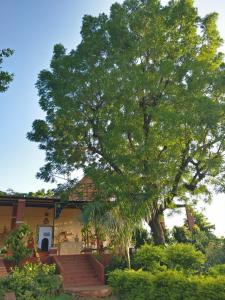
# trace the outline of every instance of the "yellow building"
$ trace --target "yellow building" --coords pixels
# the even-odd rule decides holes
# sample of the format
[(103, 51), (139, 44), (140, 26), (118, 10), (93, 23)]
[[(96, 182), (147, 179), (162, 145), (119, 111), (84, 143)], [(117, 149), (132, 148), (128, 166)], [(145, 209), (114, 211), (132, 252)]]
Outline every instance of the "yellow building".
[(0, 196), (0, 248), (3, 244), (4, 239), (10, 231), (23, 223), (29, 224), (33, 234), (36, 248), (44, 251), (48, 251), (52, 248), (56, 248), (59, 254), (71, 254), (80, 253), (84, 246), (82, 239), (82, 234), (81, 230), (82, 226), (80, 216), (83, 205), (92, 200), (93, 186), (93, 182), (88, 178), (84, 177), (77, 185), (67, 201), (63, 202), (58, 198), (20, 197), (22, 196)]

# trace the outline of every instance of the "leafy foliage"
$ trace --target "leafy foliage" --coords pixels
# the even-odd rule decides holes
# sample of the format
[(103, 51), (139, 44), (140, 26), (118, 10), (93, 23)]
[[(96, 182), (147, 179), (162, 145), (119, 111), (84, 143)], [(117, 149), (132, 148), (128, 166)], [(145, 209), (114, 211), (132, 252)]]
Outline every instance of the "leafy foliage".
[(136, 249), (141, 247), (142, 246), (147, 243), (148, 244), (150, 244), (152, 241), (151, 237), (148, 231), (144, 228), (140, 226), (140, 227), (135, 230), (133, 237), (133, 242), (135, 246)]
[(139, 270), (140, 271), (127, 270), (125, 271), (117, 270), (109, 274), (109, 282), (119, 299), (140, 300), (153, 300), (157, 299), (162, 300), (210, 300), (225, 299), (225, 289), (224, 291), (225, 280), (224, 276), (213, 277), (209, 276), (190, 276), (188, 277), (182, 273), (177, 271), (171, 271), (160, 272), (153, 275), (153, 274)]
[(106, 274), (109, 274), (109, 272), (114, 271), (116, 269), (122, 269), (122, 270), (127, 268), (128, 266), (127, 262), (123, 257), (116, 255), (112, 255), (114, 256), (111, 256), (108, 264), (107, 265), (105, 270)]
[(193, 271), (200, 270), (201, 266), (205, 263), (205, 257), (203, 253), (199, 251), (197, 251), (195, 247), (191, 245), (185, 244), (176, 244), (168, 246), (166, 249), (165, 247), (166, 263), (169, 269), (181, 270), (190, 272)]
[(1, 65), (3, 62), (3, 58), (11, 56), (13, 54), (13, 50), (9, 49), (4, 49), (0, 50), (0, 92), (5, 92), (8, 88), (9, 84), (12, 80), (13, 78), (13, 74), (8, 73), (7, 71), (3, 71)]
[(130, 256), (129, 249), (131, 246), (133, 235), (135, 231), (140, 224), (140, 219), (136, 216), (134, 217), (131, 210), (130, 203), (125, 201), (117, 203), (112, 202), (98, 201), (93, 201), (92, 203), (88, 204), (82, 213), (83, 220), (94, 227), (96, 233), (100, 235), (107, 236), (109, 242), (109, 246), (113, 253), (118, 254), (125, 258), (129, 267), (130, 267)]
[(21, 224), (19, 227), (10, 232), (8, 236), (5, 240), (4, 243), (7, 250), (11, 255), (12, 256), (6, 257), (9, 259), (13, 261), (16, 265), (20, 265), (20, 264), (24, 259), (28, 257), (31, 252), (31, 250), (27, 248), (27, 240), (29, 236), (31, 233), (29, 226), (25, 224)]
[(225, 264), (225, 239), (223, 238), (221, 239), (217, 239), (209, 243), (209, 244), (206, 249), (206, 251), (207, 263), (211, 266), (219, 264)]
[(225, 264), (220, 264), (218, 265), (214, 265), (213, 267), (209, 268), (208, 272), (209, 272), (210, 275), (215, 276), (221, 275), (225, 276)]
[(175, 226), (172, 231), (172, 234), (175, 240), (180, 243), (189, 243), (193, 244), (196, 248), (206, 254), (206, 250), (208, 246), (211, 242), (216, 242), (217, 238), (213, 232), (215, 228), (215, 226), (209, 222), (207, 218), (201, 213), (194, 210), (192, 210), (192, 216), (193, 214), (195, 224), (192, 230), (193, 231), (190, 231), (188, 225), (187, 220), (185, 220), (185, 224), (181, 227)]
[(169, 269), (192, 273), (193, 272), (200, 271), (205, 262), (205, 257), (203, 253), (195, 249), (194, 246), (187, 244), (178, 244), (170, 245), (167, 247), (155, 246), (147, 244), (138, 249), (134, 257), (134, 264), (135, 268), (141, 268), (145, 271), (148, 271), (153, 273), (164, 270)]
[(155, 243), (165, 243), (164, 231), (158, 219), (165, 209), (173, 207), (176, 201), (191, 202), (201, 193), (210, 198), (209, 185), (218, 185), (223, 181), (225, 140), (224, 95), (225, 88), (224, 81), (225, 67), (223, 54), (218, 51), (222, 43), (216, 26), (217, 14), (213, 13), (203, 17), (199, 16), (191, 0), (170, 1), (165, 7), (158, 1), (125, 0), (122, 4), (116, 3), (112, 5), (109, 16), (101, 13), (98, 17), (84, 16), (81, 32), (82, 40), (77, 49), (67, 53), (63, 45), (55, 45), (50, 70), (44, 70), (40, 72), (37, 83), (41, 107), (46, 114), (45, 120), (34, 120), (32, 131), (27, 134), (30, 140), (39, 143), (39, 147), (46, 152), (46, 163), (38, 173), (38, 177), (47, 181), (54, 180), (56, 174), (68, 175), (80, 168), (94, 180), (100, 197), (107, 199), (113, 198), (119, 201), (130, 201), (134, 207), (133, 213), (142, 214), (150, 224)]
[(165, 265), (163, 267), (163, 263), (165, 264), (165, 251), (163, 248), (147, 244), (138, 249), (134, 257), (134, 264), (135, 268), (141, 268), (145, 271), (149, 271), (153, 273), (165, 269)]
[(59, 292), (61, 288), (62, 282), (61, 278), (56, 274), (55, 265), (35, 264), (27, 264), (21, 268), (15, 267), (12, 271), (10, 275), (5, 279), (4, 286), (9, 290), (14, 291), (16, 295), (18, 300), (44, 300), (48, 296), (55, 295)]

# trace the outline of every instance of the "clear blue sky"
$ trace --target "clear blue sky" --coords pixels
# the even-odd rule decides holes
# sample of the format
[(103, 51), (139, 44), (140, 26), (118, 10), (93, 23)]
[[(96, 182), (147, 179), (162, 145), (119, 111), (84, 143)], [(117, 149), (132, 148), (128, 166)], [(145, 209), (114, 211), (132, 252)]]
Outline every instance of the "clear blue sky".
[[(35, 85), (38, 73), (44, 68), (48, 68), (51, 57), (54, 44), (61, 43), (69, 50), (76, 47), (80, 40), (80, 30), (83, 14), (89, 14), (96, 15), (102, 12), (109, 13), (109, 7), (115, 1), (109, 0), (9, 0), (1, 2), (0, 17), (0, 49), (9, 47), (15, 50), (15, 54), (5, 62), (4, 67), (15, 74), (15, 78), (9, 89), (6, 93), (0, 94), (0, 190), (5, 190), (11, 188), (19, 192), (23, 192), (34, 191), (41, 188), (54, 187), (36, 179), (35, 175), (39, 168), (43, 165), (44, 159), (44, 154), (38, 149), (38, 145), (30, 142), (26, 138), (26, 133), (30, 130), (33, 120), (43, 116), (38, 104), (37, 92)], [(202, 15), (216, 10), (220, 15), (218, 25), (222, 36), (225, 41), (225, 1), (219, 0), (196, 0), (195, 3)], [(217, 232), (225, 234), (225, 223), (221, 224), (225, 211), (225, 197), (221, 196), (216, 196), (215, 200), (210, 209), (207, 209), (207, 213), (212, 221), (217, 224)], [(162, 3), (168, 2), (165, 0)]]

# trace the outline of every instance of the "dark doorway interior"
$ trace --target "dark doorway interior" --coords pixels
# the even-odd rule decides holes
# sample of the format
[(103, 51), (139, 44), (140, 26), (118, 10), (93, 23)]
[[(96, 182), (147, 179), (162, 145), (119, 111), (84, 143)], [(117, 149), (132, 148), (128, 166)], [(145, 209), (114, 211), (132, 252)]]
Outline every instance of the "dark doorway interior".
[(46, 238), (44, 238), (41, 243), (41, 250), (44, 251), (48, 251), (49, 247), (49, 240)]

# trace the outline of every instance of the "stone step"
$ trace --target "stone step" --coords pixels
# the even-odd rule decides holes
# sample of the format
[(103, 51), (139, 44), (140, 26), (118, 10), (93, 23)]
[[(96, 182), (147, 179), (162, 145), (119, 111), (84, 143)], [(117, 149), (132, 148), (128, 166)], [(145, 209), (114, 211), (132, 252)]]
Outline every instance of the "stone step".
[(74, 288), (80, 287), (84, 288), (86, 286), (97, 286), (101, 285), (101, 284), (95, 271), (89, 260), (89, 256), (83, 255), (72, 255), (70, 256), (57, 256), (57, 260), (59, 265), (60, 265), (61, 270), (61, 274), (63, 278), (63, 284), (64, 288), (71, 287), (76, 287)]
[(63, 285), (64, 290), (66, 290), (66, 292), (68, 288), (73, 287), (77, 287), (75, 288), (79, 287), (96, 286), (100, 286), (101, 284), (102, 283), (91, 281), (93, 282), (68, 282), (67, 284), (67, 282), (64, 284)]
[(77, 282), (81, 281), (79, 282), (91, 282), (93, 281), (97, 283), (99, 282), (98, 278), (96, 277), (86, 276), (88, 277), (64, 277), (64, 282), (73, 282), (73, 281)]
[(84, 297), (94, 297), (101, 298), (105, 297), (110, 296), (112, 292), (110, 287), (109, 287), (105, 285), (97, 285), (97, 286), (73, 287), (66, 287), (66, 291), (75, 295), (81, 296)]
[(78, 273), (74, 273), (70, 272), (71, 273), (64, 273), (60, 274), (64, 277), (62, 278), (69, 278), (73, 277), (76, 278), (80, 278), (81, 276), (81, 278), (85, 277), (83, 278), (88, 277), (97, 277), (97, 274), (93, 272), (88, 272), (84, 273), (82, 272)]

